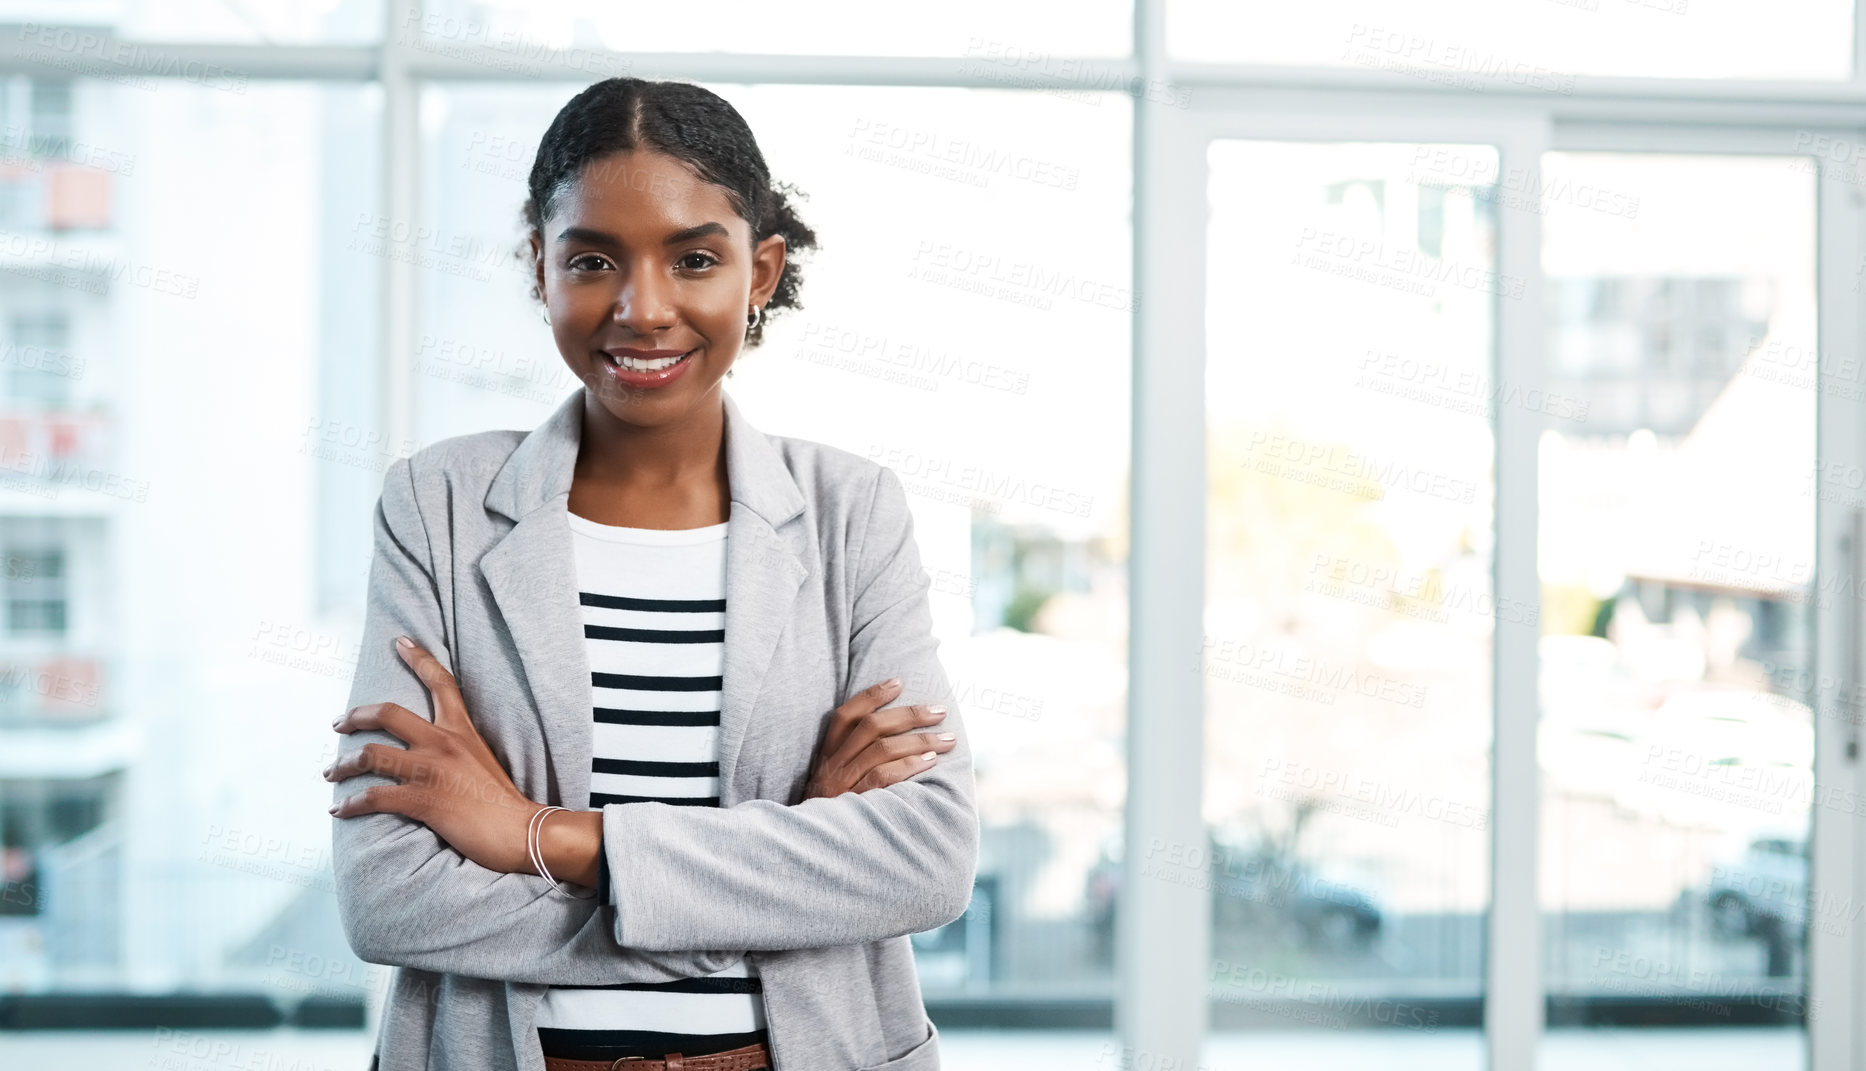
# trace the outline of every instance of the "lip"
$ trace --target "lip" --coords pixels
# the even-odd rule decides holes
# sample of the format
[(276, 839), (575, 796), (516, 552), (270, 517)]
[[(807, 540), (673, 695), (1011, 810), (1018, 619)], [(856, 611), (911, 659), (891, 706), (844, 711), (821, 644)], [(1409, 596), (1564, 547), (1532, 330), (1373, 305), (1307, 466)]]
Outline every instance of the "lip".
[(614, 356), (623, 356), (638, 359), (651, 360), (679, 356), (691, 350), (682, 350), (665, 349), (657, 350), (646, 350), (622, 347), (610, 347), (601, 351)]
[(635, 371), (622, 368), (615, 361), (610, 359), (610, 355), (625, 356), (652, 360), (697, 352), (697, 347), (692, 350), (662, 350), (650, 351), (619, 348), (599, 351), (598, 363), (620, 384), (635, 389), (652, 389), (665, 386), (680, 378), (692, 363), (691, 356), (662, 371)]

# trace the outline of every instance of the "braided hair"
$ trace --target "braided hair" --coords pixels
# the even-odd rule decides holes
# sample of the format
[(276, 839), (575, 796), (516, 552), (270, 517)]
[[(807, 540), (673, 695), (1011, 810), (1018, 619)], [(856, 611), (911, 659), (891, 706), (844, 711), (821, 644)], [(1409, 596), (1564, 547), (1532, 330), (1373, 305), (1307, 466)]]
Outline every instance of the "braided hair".
[[(802, 278), (795, 256), (817, 247), (815, 232), (797, 216), (792, 199), (808, 197), (789, 183), (773, 183), (764, 158), (747, 123), (733, 105), (706, 88), (691, 83), (614, 77), (589, 85), (561, 108), (541, 139), (528, 179), (528, 195), (521, 213), (526, 235), (544, 244), (543, 225), (590, 162), (613, 153), (640, 149), (663, 153), (687, 163), (703, 179), (723, 189), (736, 213), (750, 224), (752, 246), (775, 233), (785, 238), (786, 254), (779, 281), (757, 324), (747, 329), (747, 349), (760, 345), (766, 318), (780, 310), (803, 307), (797, 297)], [(516, 254), (530, 268), (532, 256), (529, 241), (520, 243)], [(544, 297), (534, 280), (530, 296), (542, 304)]]

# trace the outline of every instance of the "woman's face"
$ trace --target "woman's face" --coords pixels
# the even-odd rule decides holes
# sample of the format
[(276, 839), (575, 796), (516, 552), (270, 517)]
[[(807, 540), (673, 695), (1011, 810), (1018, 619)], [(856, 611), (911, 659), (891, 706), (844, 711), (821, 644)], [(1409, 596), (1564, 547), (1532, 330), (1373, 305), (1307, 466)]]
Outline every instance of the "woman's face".
[[(749, 224), (736, 213), (722, 188), (701, 179), (676, 158), (653, 151), (624, 151), (589, 162), (531, 242), (539, 289), (543, 293), (555, 342), (570, 369), (617, 419), (640, 426), (675, 423), (710, 399), (744, 343), (750, 304), (765, 306), (776, 286), (783, 265), (784, 240), (775, 234), (752, 248)], [(628, 369), (617, 362), (628, 351), (661, 351), (666, 356), (687, 355), (669, 369)], [(665, 357), (640, 355), (659, 364)]]

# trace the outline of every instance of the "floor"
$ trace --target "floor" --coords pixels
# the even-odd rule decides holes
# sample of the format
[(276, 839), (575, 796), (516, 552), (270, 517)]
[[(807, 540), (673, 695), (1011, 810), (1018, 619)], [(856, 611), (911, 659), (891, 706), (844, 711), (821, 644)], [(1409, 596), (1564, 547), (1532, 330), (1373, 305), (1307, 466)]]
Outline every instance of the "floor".
[[(108, 1065), (167, 1071), (229, 1071), (233, 1069), (287, 1069), (291, 1071), (364, 1071), (368, 1062), (371, 1038), (360, 1033), (323, 1031), (232, 1032), (140, 1031), (0, 1033), (0, 1067), (13, 1071), (84, 1071)], [(1795, 1030), (1727, 1027), (1710, 1029), (1635, 1029), (1552, 1032), (1545, 1042), (1537, 1071), (1799, 1071), (1805, 1061), (1803, 1035)], [(1399, 1035), (1387, 1032), (1269, 1032), (1213, 1035), (1196, 1071), (1252, 1071), (1265, 1067), (1297, 1067), (1307, 1071), (1482, 1071), (1481, 1035), (1469, 1029)], [(942, 1035), (943, 1066), (952, 1071), (1026, 1071), (1046, 1067), (1075, 1071), (1166, 1071), (1153, 1060), (1126, 1058), (1111, 1035), (1081, 1032), (1015, 1031), (953, 1031)]]

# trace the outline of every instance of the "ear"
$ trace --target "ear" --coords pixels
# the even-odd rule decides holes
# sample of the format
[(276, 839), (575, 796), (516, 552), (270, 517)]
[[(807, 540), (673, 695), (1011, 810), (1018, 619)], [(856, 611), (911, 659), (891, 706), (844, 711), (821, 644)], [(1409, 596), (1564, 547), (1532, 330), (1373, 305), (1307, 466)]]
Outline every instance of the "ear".
[(545, 295), (544, 274), (544, 261), (541, 242), (538, 236), (534, 234), (528, 238), (533, 276), (533, 281), (540, 301), (544, 300)]
[(787, 244), (782, 235), (774, 234), (760, 241), (753, 252), (753, 268), (750, 301), (762, 308), (768, 305), (781, 277), (786, 258)]

